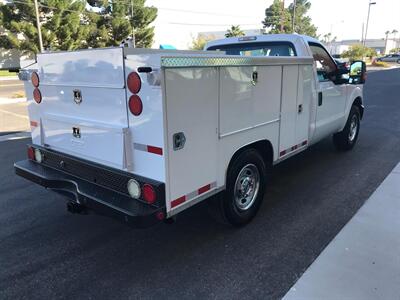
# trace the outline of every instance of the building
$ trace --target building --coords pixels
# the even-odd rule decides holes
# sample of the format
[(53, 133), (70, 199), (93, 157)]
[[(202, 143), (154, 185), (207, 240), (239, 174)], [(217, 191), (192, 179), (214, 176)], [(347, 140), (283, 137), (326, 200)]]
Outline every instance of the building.
[[(383, 38), (384, 39), (367, 39), (365, 43), (366, 47), (372, 48), (376, 50), (377, 54), (380, 55), (388, 54), (392, 49), (400, 47), (400, 39), (387, 38), (387, 40)], [(348, 50), (350, 46), (358, 44), (362, 44), (361, 40), (356, 39), (352, 40), (335, 41), (331, 43), (326, 44), (328, 51), (333, 55), (339, 55)]]

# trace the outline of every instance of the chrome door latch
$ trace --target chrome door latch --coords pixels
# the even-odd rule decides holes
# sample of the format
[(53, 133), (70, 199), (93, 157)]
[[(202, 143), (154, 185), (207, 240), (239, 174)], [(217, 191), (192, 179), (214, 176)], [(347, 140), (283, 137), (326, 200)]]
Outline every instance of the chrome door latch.
[(173, 150), (176, 151), (184, 148), (185, 142), (186, 142), (186, 138), (183, 132), (178, 132), (180, 133), (175, 133), (173, 136)]
[(257, 71), (253, 71), (252, 76), (251, 84), (254, 86), (257, 84), (258, 80), (258, 73)]
[(303, 110), (303, 106), (304, 105), (300, 104), (298, 106), (298, 113), (301, 113)]

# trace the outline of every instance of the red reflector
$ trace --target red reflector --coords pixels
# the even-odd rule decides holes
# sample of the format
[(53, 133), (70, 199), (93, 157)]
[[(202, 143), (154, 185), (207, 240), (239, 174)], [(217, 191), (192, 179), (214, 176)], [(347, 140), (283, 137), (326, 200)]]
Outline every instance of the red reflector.
[(35, 156), (34, 149), (33, 147), (28, 147), (27, 151), (27, 155), (30, 160), (35, 160)]
[(157, 219), (162, 220), (165, 218), (165, 214), (162, 212), (157, 212), (156, 215)]
[(143, 109), (143, 105), (141, 100), (139, 96), (135, 95), (132, 95), (129, 100), (129, 108), (132, 114), (136, 116), (140, 115), (141, 114)]
[(153, 187), (149, 184), (144, 184), (142, 189), (143, 197), (146, 202), (150, 204), (153, 204), (156, 200), (156, 193)]
[(34, 99), (38, 104), (41, 103), (42, 99), (42, 96), (40, 90), (37, 88), (35, 88), (33, 92), (33, 97)]
[(164, 154), (163, 153), (163, 149), (158, 147), (152, 146), (147, 146), (147, 150), (148, 152), (160, 155)]
[(173, 208), (181, 204), (186, 201), (186, 196), (182, 196), (182, 197), (176, 199), (172, 201), (171, 202), (171, 208)]
[(30, 125), (33, 127), (38, 127), (38, 122), (34, 121), (30, 121)]
[(211, 185), (209, 184), (207, 185), (206, 185), (198, 189), (198, 193), (199, 195), (208, 191), (211, 189)]
[(127, 82), (128, 89), (129, 89), (131, 93), (136, 94), (140, 91), (141, 87), (141, 81), (140, 77), (137, 72), (133, 72), (128, 75)]
[(31, 76), (31, 81), (33, 86), (37, 88), (39, 85), (39, 77), (37, 73), (35, 72), (33, 72)]

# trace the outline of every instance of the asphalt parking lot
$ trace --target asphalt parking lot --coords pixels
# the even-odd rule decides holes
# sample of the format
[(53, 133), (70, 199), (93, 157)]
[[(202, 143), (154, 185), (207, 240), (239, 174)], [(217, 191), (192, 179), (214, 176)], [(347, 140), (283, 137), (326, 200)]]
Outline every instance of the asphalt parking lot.
[(263, 205), (256, 219), (243, 229), (233, 229), (216, 223), (207, 213), (206, 202), (181, 214), (174, 225), (161, 224), (145, 230), (135, 230), (108, 218), (93, 215), (81, 216), (67, 213), (64, 198), (13, 175), (13, 162), (25, 158), (27, 139), (1, 142), (0, 150), (0, 299), (27, 298), (31, 299), (56, 298), (96, 299), (109, 298), (181, 298), (276, 299), (282, 297), (354, 214), (400, 160), (400, 69), (369, 73), (365, 88), (366, 108), (358, 143), (352, 152), (338, 153), (328, 138), (299, 155), (275, 167), (273, 177)]

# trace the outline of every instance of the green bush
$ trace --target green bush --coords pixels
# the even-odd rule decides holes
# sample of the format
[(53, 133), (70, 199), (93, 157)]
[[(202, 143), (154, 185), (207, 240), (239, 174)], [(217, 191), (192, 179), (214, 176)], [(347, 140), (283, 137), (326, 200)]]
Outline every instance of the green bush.
[(385, 68), (389, 67), (389, 64), (385, 62), (379, 61), (374, 60), (371, 65), (373, 66), (380, 67), (385, 67)]
[(350, 60), (359, 60), (364, 58), (365, 57), (370, 57), (370, 58), (377, 55), (376, 51), (374, 49), (366, 47), (360, 44), (358, 44), (350, 46), (349, 50), (346, 51), (342, 53), (341, 57), (346, 58), (350, 58)]

